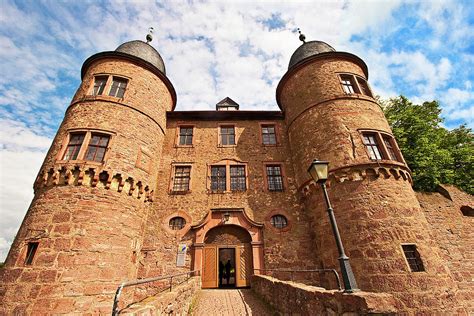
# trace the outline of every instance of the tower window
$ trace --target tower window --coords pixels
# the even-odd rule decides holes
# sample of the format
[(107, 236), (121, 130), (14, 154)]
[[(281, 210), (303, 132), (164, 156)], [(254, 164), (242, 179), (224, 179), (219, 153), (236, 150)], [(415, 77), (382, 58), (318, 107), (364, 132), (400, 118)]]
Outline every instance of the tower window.
[(193, 141), (193, 127), (188, 127), (182, 126), (184, 127), (180, 127), (179, 132), (179, 145), (192, 145)]
[(114, 75), (113, 79), (112, 84), (111, 90), (110, 88), (109, 96), (111, 96), (119, 98), (123, 98), (128, 81), (129, 80), (118, 77), (115, 77)]
[(282, 229), (288, 226), (288, 222), (286, 217), (282, 215), (275, 215), (273, 216), (272, 216), (270, 221), (272, 226), (273, 226), (278, 229)]
[(226, 146), (227, 145), (235, 145), (235, 127), (233, 126), (220, 126), (220, 145)]
[(98, 162), (102, 162), (104, 158), (106, 150), (108, 146), (110, 136), (109, 135), (97, 134), (92, 134), (88, 147), (87, 152), (85, 156), (85, 160), (95, 161)]
[(262, 125), (261, 129), (262, 133), (262, 141), (264, 145), (274, 145), (277, 143), (276, 138), (276, 132), (275, 125)]
[(369, 154), (371, 160), (381, 160), (383, 159), (376, 139), (376, 134), (366, 133), (363, 134), (364, 143), (366, 147)]
[(402, 245), (405, 257), (409, 265), (412, 272), (418, 272), (425, 271), (419, 252), (417, 250), (416, 245), (410, 244), (412, 245)]
[(268, 190), (271, 191), (283, 191), (283, 179), (281, 167), (280, 165), (267, 165), (266, 168), (267, 181), (268, 185)]
[(360, 93), (359, 89), (353, 75), (341, 74), (340, 77), (340, 79), (342, 86), (343, 89), (346, 94), (356, 94)]
[(170, 219), (169, 223), (169, 227), (173, 230), (180, 230), (184, 228), (186, 224), (186, 220), (182, 217), (177, 216)]
[(104, 91), (108, 78), (108, 76), (96, 76), (94, 79), (93, 95), (102, 95)]
[(40, 242), (29, 242), (27, 245), (27, 252), (25, 260), (25, 265), (31, 265), (35, 256), (39, 243)]
[(211, 169), (211, 190), (214, 191), (225, 191), (226, 189), (226, 166), (212, 166)]
[(392, 138), (391, 138), (387, 136), (383, 136), (383, 140), (390, 160), (398, 161), (397, 156), (394, 149), (392, 142)]
[(85, 133), (71, 133), (70, 136), (66, 151), (63, 157), (63, 160), (76, 160), (79, 154), (80, 150), (81, 147), (85, 137)]
[(230, 185), (231, 191), (245, 191), (246, 189), (246, 183), (245, 166), (230, 166)]
[(360, 77), (355, 77), (357, 78), (357, 82), (360, 88), (362, 94), (372, 97), (373, 97), (366, 80)]
[(189, 191), (190, 185), (190, 177), (191, 167), (189, 166), (176, 166), (175, 168), (175, 172), (173, 184), (173, 190), (171, 191), (178, 192), (185, 192)]

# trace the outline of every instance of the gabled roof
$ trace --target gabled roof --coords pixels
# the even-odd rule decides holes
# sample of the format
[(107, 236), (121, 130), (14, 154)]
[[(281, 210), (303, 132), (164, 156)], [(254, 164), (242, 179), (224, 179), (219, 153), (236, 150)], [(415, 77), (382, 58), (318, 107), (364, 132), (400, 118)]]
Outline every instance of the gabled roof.
[(235, 106), (239, 107), (239, 104), (237, 103), (229, 97), (226, 97), (220, 101), (215, 105), (218, 106)]

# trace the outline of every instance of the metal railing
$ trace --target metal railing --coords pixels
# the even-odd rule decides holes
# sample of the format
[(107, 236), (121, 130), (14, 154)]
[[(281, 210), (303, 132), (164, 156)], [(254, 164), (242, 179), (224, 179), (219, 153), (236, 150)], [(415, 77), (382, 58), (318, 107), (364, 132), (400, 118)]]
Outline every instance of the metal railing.
[(193, 275), (200, 275), (200, 270), (195, 270), (187, 272), (171, 275), (142, 279), (138, 279), (133, 281), (129, 281), (121, 283), (118, 287), (115, 294), (113, 306), (112, 315), (115, 316), (119, 314), (118, 303), (119, 305), (120, 296), (123, 288), (152, 282), (157, 281), (169, 279), (170, 280), (169, 287), (170, 291), (172, 290), (173, 278), (186, 275), (188, 276), (187, 281)]
[(290, 277), (292, 282), (293, 280), (293, 273), (298, 272), (302, 272), (306, 273), (311, 272), (326, 273), (330, 273), (334, 274), (336, 280), (337, 286), (339, 290), (342, 290), (340, 279), (338, 272), (334, 269), (312, 269), (304, 270), (306, 269), (298, 270), (278, 269), (255, 269), (253, 270), (260, 271), (264, 271), (264, 275), (266, 270), (267, 271), (274, 272), (279, 272), (290, 273)]

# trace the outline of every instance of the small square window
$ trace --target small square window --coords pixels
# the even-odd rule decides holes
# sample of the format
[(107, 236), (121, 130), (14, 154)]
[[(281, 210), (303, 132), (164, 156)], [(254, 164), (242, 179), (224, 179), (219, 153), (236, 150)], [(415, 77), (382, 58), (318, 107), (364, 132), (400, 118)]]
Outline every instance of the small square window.
[(193, 127), (185, 127), (183, 126), (179, 128), (179, 145), (185, 146), (186, 145), (192, 145), (193, 143)]
[(189, 191), (190, 179), (190, 175), (191, 167), (189, 166), (176, 166), (175, 168), (175, 172), (173, 184), (173, 191), (176, 192), (185, 192)]
[(262, 129), (261, 127), (262, 133), (262, 141), (264, 145), (274, 145), (277, 143), (276, 138), (276, 132), (275, 125), (262, 125)]
[(349, 94), (356, 94), (360, 93), (360, 92), (356, 83), (353, 75), (341, 74), (340, 77), (341, 82), (344, 93)]
[(102, 95), (104, 91), (108, 78), (108, 76), (96, 76), (94, 79), (93, 95)]
[(418, 272), (425, 271), (419, 252), (417, 250), (416, 245), (402, 245), (403, 250), (404, 254), (412, 272)]
[(220, 145), (235, 145), (235, 127), (233, 126), (220, 126)]
[(85, 133), (71, 133), (70, 136), (69, 142), (66, 149), (63, 159), (64, 160), (76, 160), (78, 157), (79, 152), (85, 137)]
[(112, 86), (108, 95), (111, 96), (119, 98), (123, 98), (128, 81), (129, 80), (125, 79), (113, 76)]
[(29, 242), (27, 245), (27, 252), (25, 260), (25, 265), (31, 265), (35, 256), (39, 243), (40, 242)]
[(110, 137), (109, 135), (97, 134), (92, 134), (87, 150), (85, 157), (85, 160), (100, 162), (103, 162), (104, 157), (106, 152)]
[(364, 133), (363, 135), (364, 143), (366, 147), (369, 154), (371, 160), (382, 160), (383, 158), (379, 147), (377, 142), (376, 135), (377, 134), (371, 133)]
[(268, 185), (268, 190), (271, 191), (283, 191), (283, 178), (282, 174), (281, 167), (280, 165), (267, 165), (266, 168), (267, 181)]

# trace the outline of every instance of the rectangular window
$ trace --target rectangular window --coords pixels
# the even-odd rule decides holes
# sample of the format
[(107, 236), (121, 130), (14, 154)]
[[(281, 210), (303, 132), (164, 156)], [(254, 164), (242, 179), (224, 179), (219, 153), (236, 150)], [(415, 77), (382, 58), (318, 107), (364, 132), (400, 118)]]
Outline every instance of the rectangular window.
[(97, 162), (101, 162), (103, 161), (108, 144), (110, 136), (109, 135), (97, 134), (92, 134), (91, 139), (89, 143), (85, 157), (85, 160), (95, 161)]
[(128, 81), (129, 80), (117, 77), (113, 77), (112, 86), (109, 93), (109, 96), (111, 96), (119, 98), (123, 98), (123, 97)]
[(416, 248), (416, 245), (402, 245), (403, 250), (407, 261), (409, 265), (412, 272), (418, 272), (425, 271), (420, 255)]
[(220, 141), (221, 141), (220, 145), (235, 145), (235, 127), (233, 126), (221, 126), (220, 129)]
[(108, 76), (96, 76), (94, 81), (93, 94), (94, 95), (102, 95), (104, 91), (108, 78)]
[(245, 166), (230, 166), (230, 185), (231, 191), (245, 191), (246, 189), (246, 183)]
[(178, 192), (184, 192), (189, 191), (190, 177), (191, 166), (176, 166), (175, 169), (175, 173), (173, 185), (173, 191)]
[(35, 255), (39, 244), (39, 242), (29, 242), (27, 245), (27, 252), (25, 260), (25, 265), (31, 265), (33, 261)]
[(346, 94), (353, 94), (360, 93), (359, 91), (353, 75), (345, 75), (341, 74), (340, 76), (341, 82), (343, 89)]
[(368, 151), (371, 160), (379, 160), (383, 159), (376, 139), (376, 135), (374, 134), (363, 134), (364, 143)]
[(179, 145), (192, 145), (193, 137), (193, 127), (180, 127), (179, 141)]
[(226, 189), (226, 166), (212, 166), (211, 169), (211, 190), (214, 191), (225, 191)]
[(389, 156), (390, 161), (391, 160), (398, 161), (394, 148), (393, 148), (391, 139), (388, 137), (383, 137), (383, 140)]
[(277, 165), (268, 166), (267, 164), (266, 169), (268, 188), (269, 191), (283, 191), (283, 179), (281, 170), (281, 166)]
[(372, 94), (365, 79), (358, 77), (357, 76), (357, 81), (361, 90), (362, 94), (372, 97)]
[(66, 151), (64, 155), (63, 160), (76, 160), (83, 142), (84, 141), (85, 133), (71, 133), (70, 136), (69, 143), (68, 143)]
[(277, 143), (276, 140), (276, 134), (275, 125), (262, 125), (262, 141), (264, 145), (274, 145)]

